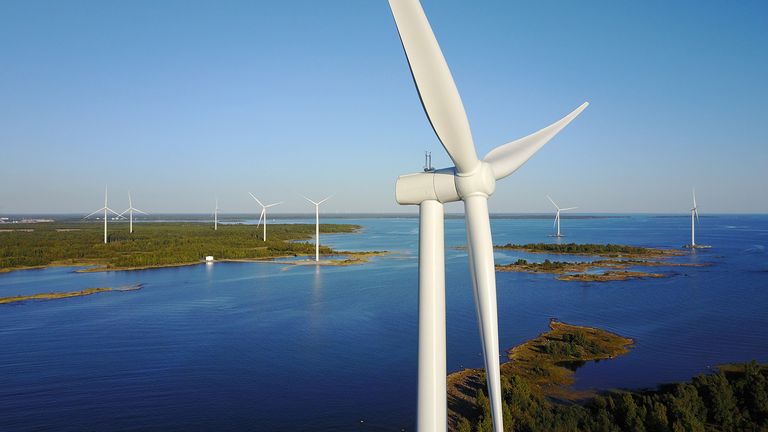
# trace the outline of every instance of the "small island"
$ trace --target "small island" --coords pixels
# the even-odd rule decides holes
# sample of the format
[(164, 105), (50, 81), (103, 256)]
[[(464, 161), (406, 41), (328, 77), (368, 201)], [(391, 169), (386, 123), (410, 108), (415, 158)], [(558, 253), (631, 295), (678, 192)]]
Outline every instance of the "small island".
[[(549, 331), (508, 351), (510, 361), (501, 365), (501, 377), (505, 430), (524, 431), (670, 431), (765, 430), (768, 426), (768, 367), (755, 363), (722, 365), (712, 373), (697, 376), (690, 382), (663, 385), (655, 390), (629, 391), (574, 391), (571, 387), (575, 368), (587, 361), (608, 360), (628, 353), (633, 343), (630, 339), (596, 328), (572, 325), (552, 320)], [(492, 431), (489, 401), (484, 392), (486, 386), (484, 369), (467, 369), (448, 375), (449, 430), (461, 432)]]
[(533, 262), (523, 259), (519, 259), (513, 263), (496, 265), (496, 270), (503, 272), (519, 272), (555, 274), (557, 280), (566, 281), (597, 282), (619, 281), (644, 278), (662, 278), (667, 274), (632, 270), (627, 270), (628, 267), (643, 266), (701, 266), (705, 264), (674, 263), (663, 260), (680, 255), (680, 251), (609, 244), (549, 244), (539, 243), (537, 244), (517, 245), (509, 244), (495, 247), (499, 249), (516, 250), (532, 253), (595, 256), (602, 258), (591, 261), (570, 262), (564, 261), (553, 261), (546, 259), (540, 263)]
[[(214, 256), (217, 261), (256, 261), (315, 255), (315, 244), (309, 241), (315, 233), (315, 224), (274, 224), (269, 226), (269, 235), (266, 243), (261, 238), (261, 232), (252, 225), (236, 224), (220, 225), (217, 231), (209, 224), (194, 222), (143, 222), (134, 226), (134, 233), (129, 233), (125, 223), (112, 223), (107, 244), (103, 243), (103, 224), (88, 222), (56, 222), (34, 225), (34, 230), (18, 223), (18, 229), (0, 234), (3, 246), (0, 250), (0, 273), (16, 270), (42, 268), (50, 266), (91, 266), (86, 271), (134, 270), (199, 264), (204, 256)], [(357, 232), (361, 226), (350, 224), (320, 224), (320, 234)], [(332, 263), (328, 265), (346, 265), (365, 262), (365, 252), (356, 252), (348, 257), (348, 262)], [(340, 255), (327, 246), (321, 246), (320, 253), (324, 255)]]
[(113, 291), (133, 291), (141, 289), (143, 285), (141, 284), (136, 284), (127, 286), (115, 288), (107, 287), (88, 288), (79, 291), (65, 292), (39, 293), (35, 294), (5, 297), (0, 297), (0, 304), (4, 304), (35, 300), (51, 300), (86, 296), (99, 293)]

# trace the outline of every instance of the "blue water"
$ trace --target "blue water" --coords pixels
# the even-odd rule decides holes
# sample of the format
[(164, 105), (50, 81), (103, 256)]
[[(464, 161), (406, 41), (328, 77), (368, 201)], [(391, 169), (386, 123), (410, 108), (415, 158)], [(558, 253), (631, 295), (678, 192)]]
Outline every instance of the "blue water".
[[(387, 250), (395, 253), (356, 267), (320, 267), (251, 263), (224, 263), (130, 272), (74, 273), (73, 267), (23, 271), (0, 275), (0, 295), (77, 290), (92, 287), (145, 283), (141, 291), (104, 293), (79, 298), (0, 305), (0, 431), (154, 430), (158, 431), (253, 430), (412, 430), (415, 423), (417, 316), (417, 220), (405, 218), (327, 219), (323, 222), (357, 223), (365, 227), (360, 234), (323, 235), (323, 243), (343, 250)], [(636, 346), (622, 358), (587, 365), (577, 371), (577, 388), (649, 387), (664, 382), (687, 379), (719, 363), (768, 358), (768, 216), (702, 216), (696, 240), (714, 248), (689, 252), (677, 261), (713, 264), (705, 267), (667, 267), (659, 269), (671, 278), (600, 283), (561, 282), (548, 275), (498, 273), (498, 294), (501, 346), (503, 351), (546, 330), (550, 316), (572, 323), (598, 326), (636, 339)], [(447, 258), (448, 369), (483, 365), (467, 269), (463, 220), (446, 220)], [(689, 218), (634, 216), (596, 219), (562, 219), (563, 241), (612, 243), (677, 248), (689, 241)], [(552, 221), (536, 219), (493, 219), (494, 243), (551, 242)], [(522, 258), (539, 261), (548, 257), (505, 250), (496, 254), (500, 264)]]

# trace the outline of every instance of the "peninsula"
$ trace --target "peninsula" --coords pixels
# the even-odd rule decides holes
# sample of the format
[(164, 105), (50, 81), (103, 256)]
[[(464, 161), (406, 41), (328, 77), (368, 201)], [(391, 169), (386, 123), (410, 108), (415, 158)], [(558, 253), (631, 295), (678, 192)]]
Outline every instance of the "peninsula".
[[(571, 387), (575, 369), (584, 362), (610, 359), (626, 354), (634, 343), (630, 339), (596, 328), (571, 325), (552, 320), (549, 331), (508, 351), (509, 362), (502, 364), (501, 373), (505, 429), (516, 431), (614, 431), (627, 430), (670, 431), (765, 430), (768, 425), (768, 368), (755, 362), (720, 366), (711, 374), (698, 375), (690, 382), (664, 385), (655, 390), (633, 391), (574, 391)], [(485, 377), (483, 369), (468, 369), (448, 375), (449, 430), (463, 432), (492, 431), (489, 402), (484, 393)]]
[[(270, 225), (270, 234), (267, 242), (261, 240), (260, 231), (251, 225), (235, 224), (221, 225), (215, 232), (209, 224), (191, 222), (143, 223), (135, 225), (134, 234), (129, 233), (127, 224), (115, 223), (109, 234), (109, 242), (104, 245), (102, 226), (98, 223), (75, 222), (26, 225), (14, 224), (16, 230), (0, 233), (0, 272), (54, 266), (94, 266), (92, 270), (128, 270), (197, 264), (206, 256), (214, 256), (216, 260), (262, 260), (301, 256), (314, 256), (314, 245), (307, 242), (314, 234), (315, 224), (280, 224)], [(320, 224), (320, 233), (356, 233), (361, 226), (349, 224)], [(331, 248), (323, 246), (320, 250), (321, 254), (337, 254)]]

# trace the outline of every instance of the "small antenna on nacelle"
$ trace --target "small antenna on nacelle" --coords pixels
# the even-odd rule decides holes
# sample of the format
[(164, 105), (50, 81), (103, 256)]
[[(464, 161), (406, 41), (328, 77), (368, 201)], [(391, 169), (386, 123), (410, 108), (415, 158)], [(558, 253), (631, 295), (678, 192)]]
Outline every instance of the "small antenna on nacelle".
[(431, 152), (427, 151), (425, 151), (425, 158), (424, 171), (426, 172), (430, 172), (434, 171), (434, 168), (432, 167)]

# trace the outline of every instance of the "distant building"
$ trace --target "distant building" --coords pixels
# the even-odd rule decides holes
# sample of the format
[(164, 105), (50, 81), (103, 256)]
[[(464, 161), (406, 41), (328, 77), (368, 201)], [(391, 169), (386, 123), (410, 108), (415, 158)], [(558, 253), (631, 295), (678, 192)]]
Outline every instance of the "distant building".
[(206, 256), (205, 259), (206, 262), (213, 262), (214, 260), (214, 256)]

